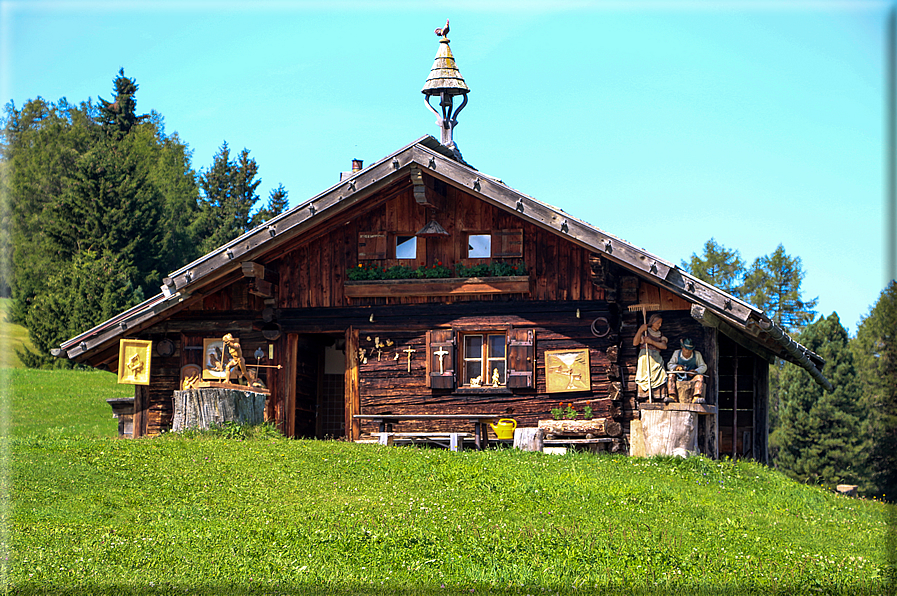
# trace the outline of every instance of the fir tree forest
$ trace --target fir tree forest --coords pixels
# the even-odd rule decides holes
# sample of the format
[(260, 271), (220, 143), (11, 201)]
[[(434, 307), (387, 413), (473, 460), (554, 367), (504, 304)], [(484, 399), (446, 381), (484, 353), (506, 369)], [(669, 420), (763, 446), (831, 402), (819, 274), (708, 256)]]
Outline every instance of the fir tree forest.
[(7, 199), (2, 216), (6, 278), (0, 280), (0, 290), (12, 299), (11, 318), (26, 327), (36, 351), (19, 352), (20, 359), (29, 367), (61, 366), (49, 353), (59, 343), (154, 295), (166, 274), (286, 210), (288, 193), (281, 184), (272, 190), (268, 203), (260, 207), (258, 165), (245, 148), (234, 156), (224, 141), (209, 168), (194, 170), (188, 145), (175, 134), (166, 134), (163, 116), (155, 111), (138, 114), (138, 84), (121, 69), (114, 78), (111, 99), (88, 99), (75, 105), (64, 98), (54, 103), (38, 97), (18, 108), (11, 103), (4, 108), (0, 146)]
[[(51, 102), (39, 97), (19, 107), (7, 103), (0, 126), (0, 176), (8, 198), (0, 215), (0, 294), (12, 298), (11, 321), (24, 325), (36, 350), (18, 353), (28, 367), (64, 366), (63, 361), (50, 357), (51, 348), (156, 293), (164, 275), (288, 209), (287, 191), (281, 184), (271, 189), (267, 201), (260, 204), (258, 165), (246, 148), (236, 152), (224, 141), (208, 167), (195, 169), (188, 144), (175, 133), (167, 134), (161, 113), (138, 111), (138, 84), (121, 69), (114, 78), (109, 99)], [(833, 383), (833, 392), (824, 390), (803, 370), (780, 361), (770, 367), (770, 448), (775, 467), (796, 480), (832, 488), (839, 483), (857, 484), (862, 495), (889, 498), (897, 493), (897, 473), (890, 464), (897, 445), (897, 285), (892, 280), (861, 321), (855, 337), (850, 337), (836, 314), (817, 316), (817, 299), (804, 297), (801, 286), (804, 274), (800, 257), (788, 255), (782, 243), (748, 265), (738, 252), (710, 238), (701, 251), (680, 263), (686, 271), (761, 309), (796, 340), (826, 359), (823, 374)]]

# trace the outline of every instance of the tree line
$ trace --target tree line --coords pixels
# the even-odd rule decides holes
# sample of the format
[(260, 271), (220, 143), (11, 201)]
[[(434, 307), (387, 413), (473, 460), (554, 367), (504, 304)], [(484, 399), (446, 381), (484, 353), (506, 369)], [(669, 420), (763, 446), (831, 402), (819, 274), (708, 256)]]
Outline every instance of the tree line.
[(156, 111), (138, 114), (136, 96), (139, 86), (121, 70), (113, 81), (112, 98), (71, 104), (64, 98), (53, 104), (39, 97), (18, 108), (11, 102), (5, 106), (0, 137), (0, 174), (6, 198), (0, 218), (3, 234), (0, 293), (12, 297), (11, 320), (26, 326), (35, 349), (18, 352), (22, 362), (31, 367), (53, 365), (49, 351), (64, 341), (159, 292), (162, 276), (286, 210), (288, 204), (287, 192), (281, 184), (271, 190), (267, 203), (258, 207), (258, 165), (246, 148), (234, 155), (225, 141), (206, 170), (195, 171), (191, 164), (192, 152), (176, 133), (166, 134), (163, 117)]
[(861, 494), (893, 501), (897, 493), (897, 469), (894, 465), (897, 449), (897, 284), (892, 280), (860, 323), (855, 337), (851, 338), (836, 313), (816, 318), (817, 299), (804, 300), (800, 286), (804, 276), (800, 257), (790, 257), (781, 244), (770, 255), (757, 258), (748, 268), (737, 250), (727, 249), (712, 238), (705, 243), (702, 255), (694, 254), (681, 266), (694, 275), (761, 309), (797, 341), (824, 359), (823, 375), (831, 382), (834, 390), (828, 391), (817, 384), (805, 369), (778, 361), (770, 369), (770, 454), (776, 467), (795, 480), (832, 488), (839, 484), (857, 484)]

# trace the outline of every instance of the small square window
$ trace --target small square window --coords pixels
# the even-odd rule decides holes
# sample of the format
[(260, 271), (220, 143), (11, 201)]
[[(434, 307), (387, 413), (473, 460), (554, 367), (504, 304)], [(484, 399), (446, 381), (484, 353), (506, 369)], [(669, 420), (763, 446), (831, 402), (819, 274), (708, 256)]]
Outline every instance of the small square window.
[(487, 234), (470, 234), (468, 237), (468, 258), (491, 258), (491, 235)]
[(396, 235), (396, 259), (416, 259), (417, 255), (416, 236), (406, 236)]

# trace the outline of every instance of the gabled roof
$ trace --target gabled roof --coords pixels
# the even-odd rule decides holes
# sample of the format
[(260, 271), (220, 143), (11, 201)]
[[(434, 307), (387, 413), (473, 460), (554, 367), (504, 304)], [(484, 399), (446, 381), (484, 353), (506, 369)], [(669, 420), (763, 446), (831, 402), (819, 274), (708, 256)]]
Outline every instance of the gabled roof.
[(692, 316), (753, 350), (770, 358), (777, 356), (803, 367), (824, 387), (831, 389), (831, 385), (821, 374), (822, 359), (793, 340), (762, 311), (694, 277), (675, 265), (566, 213), (560, 209), (523, 194), (455, 159), (450, 150), (428, 134), (335, 185), (316, 196), (175, 271), (165, 278), (162, 293), (63, 343), (56, 355), (80, 361), (101, 350), (107, 350), (121, 338), (154, 324), (181, 309), (192, 292), (208, 287), (238, 272), (242, 262), (257, 260), (274, 248), (318, 226), (382, 189), (410, 176), (413, 168), (460, 188), (494, 206), (516, 213), (519, 217), (565, 238), (632, 272), (643, 279), (668, 290), (692, 303)]

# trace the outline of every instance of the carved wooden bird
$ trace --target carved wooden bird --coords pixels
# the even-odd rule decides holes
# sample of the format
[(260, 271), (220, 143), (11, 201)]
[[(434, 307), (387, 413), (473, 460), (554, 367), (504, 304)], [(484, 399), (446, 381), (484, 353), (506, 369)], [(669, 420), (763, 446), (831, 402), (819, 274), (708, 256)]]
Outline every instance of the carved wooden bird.
[(435, 29), (435, 34), (438, 36), (448, 37), (447, 36), (449, 32), (449, 19), (447, 19), (446, 23), (444, 28), (439, 28)]

